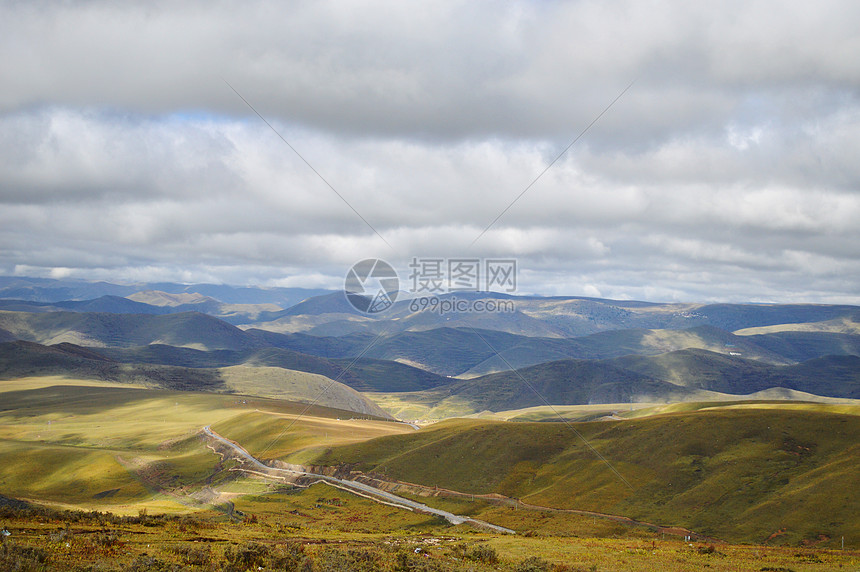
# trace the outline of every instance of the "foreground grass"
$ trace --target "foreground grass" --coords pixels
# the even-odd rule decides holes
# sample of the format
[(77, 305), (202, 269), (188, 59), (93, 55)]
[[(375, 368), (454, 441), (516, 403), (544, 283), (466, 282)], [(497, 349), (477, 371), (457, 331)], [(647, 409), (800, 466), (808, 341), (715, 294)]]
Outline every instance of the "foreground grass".
[[(860, 527), (857, 489), (860, 419), (855, 409), (817, 404), (712, 403), (654, 409), (639, 419), (577, 423), (575, 433), (567, 424), (453, 420), (416, 431), (406, 425), (355, 417), (352, 413), (246, 396), (185, 393), (55, 379), (33, 379), (0, 385), (0, 495), (34, 500), (57, 508), (81, 508), (134, 516), (144, 509), (151, 513), (194, 514), (203, 529), (221, 532), (187, 534), (163, 517), (164, 537), (154, 532), (160, 525), (129, 522), (127, 530), (104, 520), (99, 531), (135, 532), (125, 543), (128, 553), (110, 552), (106, 570), (132, 566), (145, 553), (170, 567), (186, 558), (167, 549), (172, 545), (210, 548), (206, 569), (220, 569), (233, 558), (228, 551), (256, 542), (281, 548), (300, 541), (308, 555), (323, 558), (332, 543), (345, 550), (367, 550), (376, 566), (416, 538), (451, 536), (451, 542), (493, 547), (500, 560), (499, 569), (516, 569), (526, 556), (537, 555), (551, 562), (574, 562), (583, 569), (630, 569), (689, 569), (695, 557), (717, 569), (744, 569), (759, 558), (743, 547), (718, 547), (719, 556), (667, 540), (653, 530), (571, 513), (499, 506), (480, 500), (421, 498), (422, 502), (514, 529), (520, 534), (512, 539), (484, 535), (418, 514), (381, 505), (321, 485), (304, 492), (284, 491), (267, 482), (245, 478), (207, 448), (198, 431), (206, 424), (260, 456), (303, 463), (348, 464), (392, 478), (476, 494), (497, 492), (533, 505), (625, 515), (655, 524), (685, 526), (699, 533), (735, 542), (794, 546), (795, 554), (829, 554), (844, 535), (848, 547), (857, 549)], [(38, 515), (16, 525), (14, 515), (0, 519), (0, 526), (18, 527), (11, 538), (19, 544), (28, 527), (42, 530)], [(774, 556), (773, 568), (824, 569), (815, 562)], [(627, 487), (579, 438), (581, 434), (631, 486)], [(450, 565), (465, 558), (461, 551), (440, 549), (439, 557)], [(74, 558), (103, 553), (100, 547), (82, 543)], [(63, 548), (49, 539), (31, 546), (62, 553)], [(151, 542), (166, 543), (167, 548), (142, 548)], [(603, 415), (599, 410), (575, 412), (584, 416)], [(651, 542), (652, 554), (637, 553)]]
[(230, 519), (225, 511), (203, 511), (191, 516), (158, 516), (144, 514), (123, 518), (108, 514), (0, 507), (0, 525), (11, 534), (0, 543), (0, 569), (133, 571), (158, 570), (258, 570), (443, 571), (454, 570), (531, 572), (535, 571), (644, 570), (667, 572), (707, 568), (714, 571), (763, 570), (817, 571), (860, 567), (860, 551), (716, 545), (669, 540), (618, 525), (599, 536), (554, 535), (551, 531), (554, 517), (507, 509), (518, 518), (531, 518), (547, 523), (529, 536), (496, 536), (448, 525), (434, 518), (386, 507), (321, 484), (302, 491), (275, 491), (237, 500)]

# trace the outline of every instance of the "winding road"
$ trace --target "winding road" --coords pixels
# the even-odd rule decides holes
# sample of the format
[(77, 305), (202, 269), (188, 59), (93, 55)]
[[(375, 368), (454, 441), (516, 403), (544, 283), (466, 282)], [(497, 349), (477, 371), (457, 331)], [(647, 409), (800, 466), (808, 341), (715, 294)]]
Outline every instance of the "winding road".
[(221, 436), (212, 430), (209, 425), (202, 429), (206, 435), (229, 447), (240, 457), (249, 463), (265, 475), (281, 473), (311, 477), (366, 498), (401, 508), (439, 516), (454, 525), (467, 524), (501, 533), (516, 534), (513, 530), (476, 519), (458, 515), (438, 509), (395, 495), (391, 493), (356, 481), (340, 479), (330, 476), (290, 469), (271, 467), (263, 463), (238, 444)]

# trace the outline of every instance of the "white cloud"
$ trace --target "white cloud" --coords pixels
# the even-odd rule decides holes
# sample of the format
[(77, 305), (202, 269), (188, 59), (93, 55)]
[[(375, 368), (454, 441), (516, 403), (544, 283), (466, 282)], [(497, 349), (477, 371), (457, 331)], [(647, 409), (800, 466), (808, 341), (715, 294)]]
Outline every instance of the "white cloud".
[[(0, 8), (0, 77), (9, 78), (0, 94), (0, 271), (44, 275), (336, 286), (354, 260), (379, 255), (404, 267), (410, 256), (516, 256), (531, 292), (676, 299), (859, 301), (860, 167), (860, 73), (855, 63), (860, 44), (854, 29), (860, 10), (853, 2), (802, 3), (554, 2), (323, 3), (285, 6), (274, 2), (45, 3), (9, 3)], [(633, 78), (635, 86), (475, 244), (468, 246)], [(221, 80), (228, 79), (302, 155), (394, 248), (389, 248)]]

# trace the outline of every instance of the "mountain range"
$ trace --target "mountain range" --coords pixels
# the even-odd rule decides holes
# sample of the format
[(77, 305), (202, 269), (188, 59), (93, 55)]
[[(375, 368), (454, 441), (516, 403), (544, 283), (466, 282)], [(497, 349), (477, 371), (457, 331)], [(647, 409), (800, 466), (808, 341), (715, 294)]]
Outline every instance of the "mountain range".
[(844, 305), (711, 304), (658, 303), (573, 297), (513, 296), (489, 293), (460, 294), (461, 299), (505, 302), (516, 311), (448, 314), (414, 310), (408, 299), (397, 302), (388, 314), (365, 316), (352, 308), (342, 292), (168, 284), (126, 285), (0, 277), (0, 379), (49, 374), (137, 383), (161, 388), (251, 392), (261, 395), (287, 395), (310, 403), (328, 382), (337, 388), (334, 407), (350, 406), (365, 413), (383, 413), (362, 392), (409, 394), (427, 404), (453, 399), (473, 411), (496, 411), (541, 405), (685, 400), (706, 395), (746, 395), (776, 387), (831, 398), (860, 398), (860, 307)]

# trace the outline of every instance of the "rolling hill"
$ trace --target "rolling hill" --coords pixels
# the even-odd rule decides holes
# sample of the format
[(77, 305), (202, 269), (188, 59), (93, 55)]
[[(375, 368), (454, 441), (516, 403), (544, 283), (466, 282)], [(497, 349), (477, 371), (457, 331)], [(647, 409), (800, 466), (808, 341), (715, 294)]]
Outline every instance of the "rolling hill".
[(827, 355), (860, 355), (860, 335), (854, 334), (819, 331), (785, 331), (746, 336), (755, 345), (799, 362)]
[(164, 309), (118, 296), (105, 295), (95, 299), (79, 301), (37, 302), (24, 300), (0, 299), (0, 310), (22, 312), (56, 312), (60, 311), (91, 312), (126, 314), (159, 314), (168, 313)]
[(71, 344), (61, 344), (49, 347), (35, 343), (18, 340), (0, 344), (0, 379), (9, 380), (26, 377), (64, 376), (73, 378), (98, 380), (143, 385), (150, 387), (178, 390), (223, 391), (228, 389), (217, 370), (192, 369), (158, 365), (121, 364), (108, 359), (103, 356)]
[(211, 316), (194, 312), (165, 315), (63, 312), (33, 313), (0, 311), (0, 327), (7, 330), (19, 339), (50, 345), (65, 342), (96, 347), (130, 347), (157, 343), (202, 349), (243, 349), (258, 346), (255, 341), (238, 328)]
[(628, 356), (606, 360), (584, 360), (570, 359), (538, 364), (513, 371), (501, 372), (455, 382), (448, 385), (396, 396), (376, 396), (377, 400), (390, 402), (387, 406), (407, 412), (413, 403), (418, 411), (449, 411), (460, 416), (486, 411), (494, 412), (546, 405), (581, 405), (607, 403), (687, 401), (693, 399), (712, 399), (724, 395), (744, 396), (778, 388), (815, 396), (860, 400), (860, 356), (827, 356), (792, 365), (773, 365), (704, 350), (690, 349), (653, 356)]
[(377, 439), (324, 452), (315, 462), (327, 465), (350, 465), (385, 478), (476, 494), (497, 493), (546, 507), (583, 509), (628, 516), (665, 525), (683, 526), (707, 535), (738, 542), (778, 543), (821, 542), (860, 534), (860, 493), (854, 484), (860, 480), (860, 466), (855, 462), (859, 453), (860, 416), (830, 412), (826, 406), (810, 406), (804, 410), (753, 408), (727, 408), (663, 415), (628, 421), (601, 421), (576, 424), (577, 434), (561, 423), (513, 423), (458, 420), (445, 421), (415, 433)]
[(117, 362), (95, 351), (70, 344), (61, 344), (50, 347), (20, 340), (14, 342), (0, 343), (0, 380), (12, 380), (20, 378), (57, 376), (77, 379), (107, 381), (141, 385), (152, 388), (186, 391), (234, 392), (309, 403), (316, 401), (319, 405), (383, 417), (389, 416), (373, 402), (346, 385), (319, 374), (274, 367), (244, 365), (223, 367), (192, 368), (165, 365)]
[(475, 411), (500, 411), (537, 405), (560, 404), (621, 403), (633, 401), (661, 401), (666, 400), (683, 401), (693, 393), (682, 387), (614, 366), (611, 362), (595, 360), (562, 360), (530, 366), (513, 372), (502, 372), (460, 382), (440, 390), (451, 396), (467, 401)]
[[(344, 358), (361, 354), (370, 358), (402, 362), (444, 376), (476, 377), (481, 375), (563, 359), (607, 359), (629, 355), (657, 355), (671, 351), (690, 348), (703, 349), (727, 355), (733, 354), (771, 364), (791, 364), (797, 361), (778, 352), (783, 347), (789, 355), (797, 355), (796, 351), (778, 341), (771, 340), (771, 336), (782, 337), (790, 334), (782, 333), (759, 336), (738, 336), (710, 326), (701, 326), (684, 330), (623, 330), (603, 332), (576, 338), (541, 338), (515, 335), (504, 332), (463, 328), (439, 328), (431, 330), (398, 332), (380, 337), (367, 333), (358, 333), (340, 337), (317, 337), (304, 334), (280, 334), (253, 329), (246, 332), (263, 343), (329, 358)], [(834, 341), (834, 333), (814, 332), (804, 334), (820, 341), (816, 344), (810, 344), (808, 352), (814, 357), (850, 351), (853, 343), (860, 344), (860, 335)]]
[(169, 365), (192, 368), (228, 367), (237, 365), (277, 367), (322, 375), (334, 379), (359, 391), (413, 391), (431, 388), (450, 383), (450, 379), (416, 368), (395, 362), (365, 358), (329, 359), (275, 347), (266, 347), (248, 350), (222, 350), (208, 351), (155, 344), (134, 348), (98, 348), (99, 354), (124, 363), (140, 363)]
[(798, 324), (822, 322), (830, 320), (852, 319), (860, 313), (857, 306), (800, 304), (789, 305), (769, 304), (705, 304), (657, 303), (574, 297), (513, 296), (504, 294), (482, 292), (439, 295), (440, 300), (512, 301), (513, 307), (504, 312), (447, 312), (414, 311), (405, 297), (383, 315), (370, 317), (358, 316), (347, 303), (342, 293), (332, 293), (309, 299), (279, 314), (272, 314), (265, 320), (246, 323), (242, 327), (264, 329), (280, 332), (301, 332), (317, 335), (344, 335), (361, 331), (378, 332), (381, 320), (397, 331), (417, 331), (447, 327), (487, 329), (520, 335), (543, 337), (577, 337), (605, 331), (631, 329), (687, 329), (700, 326), (709, 326), (728, 331), (790, 323)]

